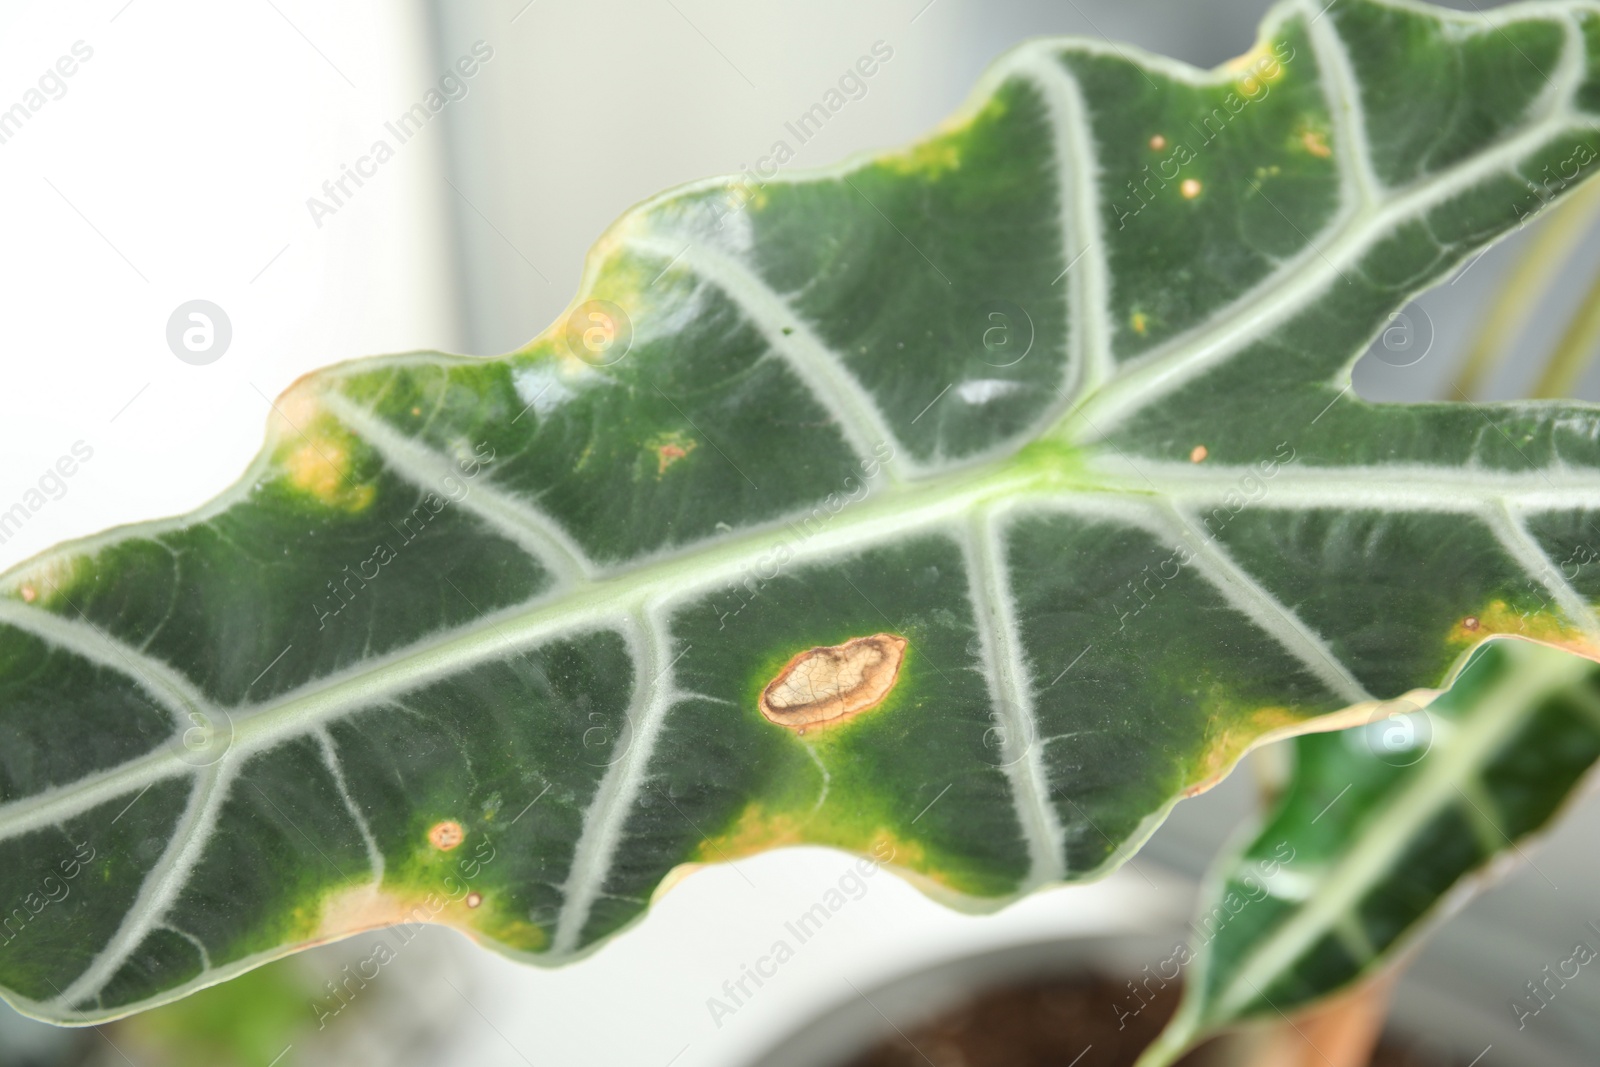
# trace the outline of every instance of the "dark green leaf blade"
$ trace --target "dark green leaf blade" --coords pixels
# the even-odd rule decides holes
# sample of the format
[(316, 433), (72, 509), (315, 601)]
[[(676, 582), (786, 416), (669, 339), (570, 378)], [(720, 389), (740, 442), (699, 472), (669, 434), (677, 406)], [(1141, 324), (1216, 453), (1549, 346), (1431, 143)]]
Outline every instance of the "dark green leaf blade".
[[(1038, 41), (1002, 59), (958, 118), (913, 148), (756, 186), (718, 179), (666, 194), (628, 213), (595, 247), (571, 313), (523, 350), (490, 361), (423, 353), (339, 365), (304, 379), (276, 402), (265, 449), (240, 482), (199, 512), (62, 545), (0, 578), (0, 872), (0, 990), (26, 1012), (63, 1022), (91, 1022), (157, 1003), (309, 943), (403, 920), (447, 923), (532, 962), (568, 960), (641, 916), (653, 894), (692, 866), (804, 841), (877, 854), (961, 906), (994, 907), (1042, 884), (1096, 876), (1123, 860), (1179, 798), (1215, 782), (1255, 743), (1360, 720), (1391, 697), (1426, 699), (1485, 637), (1508, 634), (1600, 656), (1591, 532), (1600, 504), (1600, 415), (1585, 405), (1372, 407), (1347, 396), (1351, 362), (1409, 296), (1588, 173), (1599, 126), (1600, 8), (1585, 2), (1505, 9), (1484, 20), (1372, 0), (1280, 7), (1253, 52), (1213, 73), (1084, 41)], [(1454, 95), (1474, 101), (1412, 160), (1377, 135)], [(763, 701), (800, 664), (779, 696), (837, 717), (800, 730)], [(1374, 36), (1403, 58), (1356, 57)], [(1553, 160), (1558, 175), (1532, 191), (1523, 179)], [(1402, 85), (1392, 64), (1433, 74)]]

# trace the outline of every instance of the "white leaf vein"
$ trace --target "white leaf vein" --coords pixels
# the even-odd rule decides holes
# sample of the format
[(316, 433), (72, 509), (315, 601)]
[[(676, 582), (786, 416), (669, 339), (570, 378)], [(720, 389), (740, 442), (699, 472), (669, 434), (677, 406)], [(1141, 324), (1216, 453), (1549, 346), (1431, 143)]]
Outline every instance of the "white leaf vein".
[(388, 467), (415, 487), (446, 497), (452, 482), (467, 487), (457, 499), (458, 505), (478, 516), (546, 564), (559, 580), (570, 582), (592, 576), (595, 569), (580, 546), (554, 519), (529, 503), (486, 483), (486, 479), (466, 480), (456, 465), (426, 446), (409, 439), (372, 412), (330, 390), (321, 399), (330, 412), (379, 452)]
[(979, 515), (963, 528), (961, 543), (969, 581), (969, 592), (979, 636), (994, 721), (1000, 742), (1000, 755), (1031, 866), (1026, 882), (1029, 887), (1061, 880), (1065, 875), (1065, 837), (1051, 798), (1050, 775), (1044, 763), (1031, 685), (1010, 585), (1001, 534), (991, 520)]
[(627, 713), (627, 724), (614, 743), (612, 759), (586, 812), (569, 871), (562, 888), (564, 902), (558, 914), (550, 951), (555, 956), (570, 955), (578, 946), (596, 900), (603, 894), (617, 852), (623, 845), (625, 828), (649, 773), (649, 766), (668, 713), (677, 697), (673, 682), (669, 635), (664, 621), (649, 613), (624, 630), (636, 670), (634, 700)]
[(850, 448), (864, 461), (880, 454), (880, 445), (890, 445), (892, 458), (882, 465), (893, 480), (901, 468), (911, 474), (912, 464), (874, 399), (849, 369), (844, 358), (820, 338), (800, 314), (751, 267), (699, 241), (635, 235), (628, 238), (628, 246), (670, 264), (676, 262), (719, 289), (759, 331), (769, 348), (780, 356), (840, 428)]

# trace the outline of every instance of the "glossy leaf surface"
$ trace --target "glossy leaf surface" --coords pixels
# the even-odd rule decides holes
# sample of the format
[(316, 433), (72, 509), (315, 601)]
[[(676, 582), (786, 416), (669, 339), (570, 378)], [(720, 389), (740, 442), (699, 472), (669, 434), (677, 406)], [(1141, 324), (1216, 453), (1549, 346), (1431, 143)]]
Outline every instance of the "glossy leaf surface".
[[(976, 908), (1111, 868), (1181, 796), (1207, 786), (1261, 740), (1363, 720), (1383, 700), (1438, 686), (1484, 637), (1512, 633), (1595, 656), (1600, 643), (1591, 524), (1600, 505), (1596, 411), (1580, 404), (1370, 406), (1349, 392), (1349, 366), (1407, 299), (1588, 174), (1600, 146), (1600, 8), (1578, 3), (1503, 9), (1486, 19), (1363, 0), (1279, 8), (1253, 52), (1211, 74), (1087, 41), (1039, 41), (1002, 58), (959, 118), (913, 148), (755, 187), (720, 179), (670, 193), (629, 212), (596, 246), (572, 313), (522, 351), (490, 361), (426, 353), (344, 364), (305, 379), (277, 401), (264, 451), (239, 484), (197, 513), (63, 545), (0, 579), (0, 897), (7, 912), (0, 985), (24, 1011), (60, 1021), (99, 1020), (164, 1000), (308, 943), (399, 920), (446, 922), (532, 962), (570, 959), (637, 918), (675, 870), (801, 841), (879, 853), (943, 898)], [(836, 649), (795, 677), (891, 681), (871, 706), (829, 690), (851, 714), (800, 730), (761, 713), (770, 684), (814, 648)], [(864, 637), (893, 664), (849, 659)]]
[(1600, 756), (1600, 670), (1580, 659), (1522, 642), (1494, 642), (1477, 655), (1452, 688), (1428, 707), (1354, 730), (1303, 737), (1294, 742), (1298, 761), (1290, 786), (1276, 810), (1249, 842), (1219, 865), (1196, 920), (1185, 1003), (1164, 1036), (1140, 1064), (1167, 1064), (1205, 1033), (1242, 1021), (1280, 1018), (1378, 972), (1499, 864), (1529, 862), (1528, 838), (1544, 830)]

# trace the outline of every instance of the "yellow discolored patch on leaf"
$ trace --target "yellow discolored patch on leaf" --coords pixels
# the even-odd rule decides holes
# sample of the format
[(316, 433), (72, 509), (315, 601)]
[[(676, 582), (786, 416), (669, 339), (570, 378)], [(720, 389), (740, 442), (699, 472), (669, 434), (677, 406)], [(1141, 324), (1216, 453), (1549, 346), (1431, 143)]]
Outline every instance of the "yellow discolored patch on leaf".
[(692, 874), (710, 864), (698, 862), (688, 862), (674, 865), (657, 885), (650, 895), (649, 902), (652, 906), (662, 897), (680, 884)]
[(311, 936), (312, 941), (328, 941), (364, 931), (409, 922), (434, 920), (411, 917), (415, 913), (426, 915), (430, 910), (421, 894), (400, 894), (384, 890), (370, 884), (359, 884), (330, 891), (323, 899)]
[(646, 447), (657, 457), (657, 476), (658, 480), (676, 463), (685, 458), (698, 447), (698, 441), (684, 434), (676, 431), (664, 434), (660, 434), (650, 439)]
[(959, 169), (961, 162), (960, 150), (954, 139), (949, 137), (937, 137), (920, 143), (906, 150), (885, 156), (881, 161), (883, 165), (898, 174), (928, 177), (938, 177), (946, 172)]
[(309, 381), (302, 381), (287, 392), (275, 403), (271, 420), (271, 434), (279, 443), (276, 455), (291, 489), (324, 505), (358, 513), (372, 503), (376, 492), (373, 483), (358, 479), (355, 467), (357, 439), (321, 407)]
[(399, 892), (366, 883), (338, 888), (324, 895), (308, 928), (311, 943), (332, 941), (365, 931), (403, 924), (431, 923), (458, 929), (477, 940), (487, 937), (524, 951), (537, 951), (545, 947), (549, 937), (542, 928), (520, 919), (504, 918), (494, 914), (485, 895), (476, 891), (464, 893), (414, 889)]
[(978, 124), (998, 120), (1007, 112), (1008, 106), (999, 96), (990, 98), (977, 113), (959, 113), (939, 125), (930, 138), (901, 151), (885, 154), (878, 161), (881, 165), (898, 174), (928, 178), (936, 178), (961, 166), (964, 140)]
[(1255, 84), (1255, 78), (1270, 85), (1282, 79), (1285, 68), (1277, 53), (1278, 43), (1266, 40), (1257, 42), (1249, 51), (1225, 62), (1222, 66), (1224, 70), (1239, 75), (1238, 82), (1241, 88), (1252, 93), (1260, 87)]
[(522, 919), (502, 919), (491, 916), (480, 919), (475, 916), (475, 927), (462, 929), (472, 940), (482, 940), (485, 936), (495, 941), (526, 952), (542, 951), (548, 946), (549, 935), (542, 927)]
[(735, 211), (745, 209), (760, 211), (767, 207), (770, 197), (763, 185), (742, 181), (734, 181), (729, 184), (726, 195), (729, 209)]
[(1456, 620), (1446, 637), (1450, 645), (1467, 649), (1492, 636), (1515, 636), (1578, 653), (1592, 658), (1600, 656), (1600, 648), (1578, 628), (1563, 621), (1553, 609), (1525, 613), (1517, 611), (1504, 601), (1496, 599), (1479, 611)]
[(54, 552), (13, 577), (7, 591), (27, 603), (45, 607), (66, 604), (70, 607), (69, 592), (81, 580), (89, 566), (89, 558), (83, 555)]
[(374, 491), (371, 485), (349, 485), (349, 450), (340, 443), (324, 439), (320, 442), (308, 441), (285, 456), (284, 464), (291, 486), (327, 504), (343, 507), (352, 511), (359, 511), (369, 503)]
[(803, 820), (790, 813), (769, 811), (763, 803), (756, 801), (747, 805), (733, 827), (725, 834), (702, 842), (695, 855), (702, 865), (726, 858), (739, 858), (782, 847), (813, 843), (806, 835)]
[(1146, 335), (1148, 328), (1148, 319), (1145, 313), (1141, 311), (1135, 311), (1130, 317), (1129, 323), (1132, 330), (1141, 336)]
[(1238, 709), (1224, 703), (1210, 712), (1205, 746), (1191, 767), (1191, 783), (1182, 790), (1185, 797), (1192, 797), (1207, 791), (1227, 775), (1241, 758), (1268, 735), (1283, 732), (1293, 732), (1306, 721), (1306, 717), (1281, 706), (1265, 706), (1252, 709), (1240, 716)]
[[(957, 888), (945, 873), (930, 869), (926, 848), (919, 842), (905, 839), (882, 826), (869, 830), (825, 820), (806, 818), (787, 812), (769, 810), (761, 801), (754, 801), (747, 805), (732, 828), (724, 834), (702, 841), (692, 862), (678, 865), (668, 877), (676, 884), (694, 870), (713, 863), (739, 859), (779, 848), (803, 845), (823, 845), (865, 854), (920, 872), (934, 882), (950, 888)], [(656, 896), (666, 891), (658, 888)]]
[[(587, 258), (585, 283), (565, 310), (546, 329), (514, 354), (534, 357), (533, 365), (518, 361), (514, 366), (537, 366), (542, 373), (555, 372), (562, 384), (574, 389), (604, 381), (612, 375), (611, 363), (627, 357), (625, 353), (574, 352), (573, 336), (581, 340), (588, 328), (595, 327), (616, 337), (624, 326), (630, 338), (635, 328), (664, 313), (680, 312), (691, 304), (699, 279), (682, 260), (665, 265), (638, 252), (633, 243), (660, 236), (651, 220), (637, 213), (628, 213), (614, 223), (592, 247)], [(593, 314), (607, 315), (600, 309), (584, 307), (595, 300), (613, 304), (626, 320), (623, 324), (594, 319)]]
[(365, 931), (402, 924), (427, 923), (455, 927), (471, 932), (464, 900), (451, 900), (442, 892), (413, 890), (398, 893), (365, 883), (332, 890), (323, 898), (311, 939), (316, 942), (330, 941)]
[(879, 705), (895, 686), (908, 641), (896, 635), (882, 633), (852, 639), (840, 645), (811, 648), (794, 656), (762, 692), (759, 703), (762, 714), (776, 725), (802, 730), (807, 727), (835, 723)]

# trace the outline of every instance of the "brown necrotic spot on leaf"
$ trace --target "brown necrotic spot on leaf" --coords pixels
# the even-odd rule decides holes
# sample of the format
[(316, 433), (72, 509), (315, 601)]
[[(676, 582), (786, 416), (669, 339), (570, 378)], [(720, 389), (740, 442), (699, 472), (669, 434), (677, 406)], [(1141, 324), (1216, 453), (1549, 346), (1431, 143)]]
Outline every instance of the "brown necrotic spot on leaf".
[(677, 432), (654, 436), (647, 445), (657, 458), (657, 477), (664, 475), (671, 466), (685, 458), (697, 448), (698, 442), (694, 439)]
[(428, 836), (430, 843), (436, 848), (442, 851), (449, 851), (459, 846), (464, 839), (464, 830), (459, 822), (451, 821), (441, 821), (429, 829)]
[(807, 726), (835, 722), (877, 706), (885, 699), (897, 681), (907, 642), (903, 637), (883, 633), (852, 639), (840, 645), (813, 648), (795, 655), (763, 690), (760, 700), (761, 713), (772, 723), (800, 730)]

